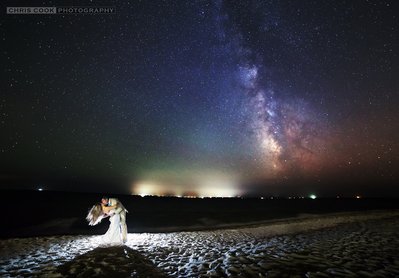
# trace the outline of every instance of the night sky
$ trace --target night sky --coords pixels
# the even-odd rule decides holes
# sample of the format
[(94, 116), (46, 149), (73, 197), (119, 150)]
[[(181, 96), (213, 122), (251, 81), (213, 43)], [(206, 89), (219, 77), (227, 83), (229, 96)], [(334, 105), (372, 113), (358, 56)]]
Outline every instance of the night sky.
[[(316, 194), (322, 196), (399, 196), (399, 70), (398, 47), (399, 23), (394, 1), (154, 1), (4, 1), (1, 10), (0, 164), (0, 188), (42, 188), (53, 190), (94, 191), (114, 193), (173, 195), (221, 196), (251, 195), (255, 196)], [(114, 6), (117, 13), (98, 15), (6, 15), (6, 6), (74, 6)]]

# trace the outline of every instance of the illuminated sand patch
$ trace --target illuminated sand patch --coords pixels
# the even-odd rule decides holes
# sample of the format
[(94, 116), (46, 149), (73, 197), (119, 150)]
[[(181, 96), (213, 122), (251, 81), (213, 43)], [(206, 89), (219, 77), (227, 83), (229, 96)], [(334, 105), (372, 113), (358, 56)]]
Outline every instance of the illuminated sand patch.
[(113, 247), (106, 249), (99, 246), (100, 236), (64, 236), (1, 240), (0, 245), (0, 265), (4, 266), (1, 270), (0, 276), (51, 276), (72, 275), (84, 269), (88, 273), (106, 273), (108, 277), (121, 273), (131, 272), (139, 278), (141, 273), (159, 273), (174, 277), (213, 277), (260, 276), (265, 275), (279, 277), (298, 275), (302, 276), (323, 275), (328, 277), (365, 275), (369, 273), (376, 273), (385, 277), (396, 277), (399, 273), (399, 259), (397, 252), (399, 245), (399, 212), (380, 212), (363, 214), (342, 214), (273, 223), (265, 226), (197, 232), (164, 233), (154, 234), (149, 233), (129, 234), (127, 247)]

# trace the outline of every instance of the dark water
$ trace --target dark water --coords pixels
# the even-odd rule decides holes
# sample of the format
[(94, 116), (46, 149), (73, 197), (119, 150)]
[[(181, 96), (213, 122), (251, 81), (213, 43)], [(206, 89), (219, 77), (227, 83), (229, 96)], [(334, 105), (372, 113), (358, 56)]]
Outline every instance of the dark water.
[[(202, 199), (166, 198), (116, 195), (111, 197), (119, 198), (128, 210), (127, 221), (129, 232), (153, 232), (210, 229), (224, 225), (235, 225), (301, 216), (308, 214), (317, 214), (385, 209), (399, 209), (399, 203), (397, 199), (320, 199), (313, 200), (307, 199), (294, 200), (282, 199), (224, 199), (220, 198)], [(89, 227), (85, 221), (86, 213), (93, 204), (100, 201), (102, 194), (87, 193), (22, 191), (1, 191), (3, 207), (3, 217), (6, 224), (0, 231), (0, 238), (21, 237), (45, 235), (70, 234), (102, 234), (107, 230), (109, 223), (106, 219), (95, 227)]]

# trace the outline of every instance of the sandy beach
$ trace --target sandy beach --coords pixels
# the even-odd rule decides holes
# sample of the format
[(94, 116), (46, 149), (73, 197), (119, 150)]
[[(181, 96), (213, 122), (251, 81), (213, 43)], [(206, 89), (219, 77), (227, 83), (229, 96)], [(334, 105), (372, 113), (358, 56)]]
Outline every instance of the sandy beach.
[(131, 233), (125, 246), (108, 247), (99, 244), (101, 236), (56, 236), (0, 240), (0, 273), (2, 277), (30, 276), (47, 277), (87, 277), (91, 276), (126, 277), (399, 277), (399, 211), (375, 211), (360, 213), (346, 213), (304, 217), (300, 219), (283, 220), (254, 227), (191, 232), (165, 233)]

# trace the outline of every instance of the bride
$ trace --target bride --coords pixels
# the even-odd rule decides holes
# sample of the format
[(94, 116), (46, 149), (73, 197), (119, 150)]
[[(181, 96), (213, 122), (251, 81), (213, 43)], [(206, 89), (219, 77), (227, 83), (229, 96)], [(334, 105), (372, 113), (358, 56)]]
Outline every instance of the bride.
[(110, 217), (110, 225), (107, 231), (102, 238), (102, 242), (105, 244), (116, 245), (123, 244), (122, 234), (120, 230), (120, 214), (115, 212), (116, 206), (105, 206), (100, 203), (96, 203), (90, 210), (86, 218), (90, 225), (92, 226), (96, 225), (101, 222), (102, 218)]

